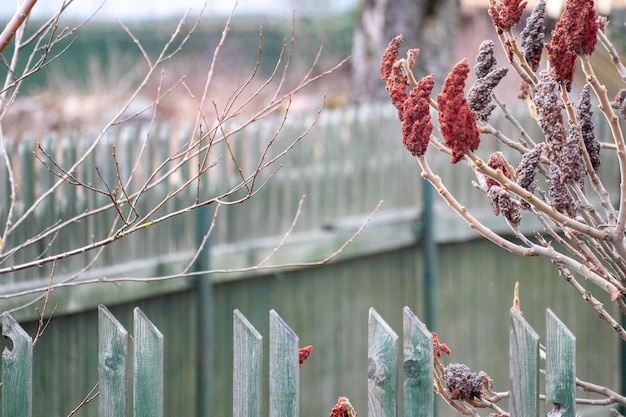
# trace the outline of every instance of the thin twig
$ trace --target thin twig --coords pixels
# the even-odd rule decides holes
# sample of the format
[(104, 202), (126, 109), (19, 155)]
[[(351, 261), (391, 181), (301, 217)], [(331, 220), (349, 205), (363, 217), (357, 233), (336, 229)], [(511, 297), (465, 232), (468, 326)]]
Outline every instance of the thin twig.
[[(200, 271), (194, 271), (183, 274), (179, 273), (154, 277), (120, 277), (112, 278), (104, 277), (92, 279), (80, 280), (73, 280), (52, 284), (49, 288), (54, 289), (102, 283), (143, 282), (149, 282), (164, 281), (210, 274), (225, 274), (246, 273), (266, 271), (276, 271), (284, 269), (290, 269), (325, 265), (338, 258), (346, 248), (354, 242), (363, 232), (380, 209), (382, 203), (382, 199), (368, 216), (357, 230), (334, 251), (322, 259), (316, 261), (285, 263), (274, 265), (255, 265), (247, 267), (224, 269), (212, 269)], [(36, 294), (46, 291), (47, 287), (37, 287), (5, 294), (0, 294), (0, 299), (8, 299)]]
[(35, 337), (32, 342), (31, 348), (34, 348), (43, 334), (49, 323), (52, 316), (51, 314), (46, 321), (45, 317), (47, 312), (47, 308), (49, 300), (52, 290), (51, 288), (55, 270), (56, 266), (56, 261), (52, 266), (48, 281), (48, 287), (46, 291), (44, 299), (44, 303), (41, 312), (38, 311), (39, 318), (38, 325)]
[(99, 391), (97, 391), (98, 389), (99, 383), (96, 383), (94, 386), (85, 397), (67, 416), (67, 417), (71, 417), (75, 415), (81, 408), (99, 396)]

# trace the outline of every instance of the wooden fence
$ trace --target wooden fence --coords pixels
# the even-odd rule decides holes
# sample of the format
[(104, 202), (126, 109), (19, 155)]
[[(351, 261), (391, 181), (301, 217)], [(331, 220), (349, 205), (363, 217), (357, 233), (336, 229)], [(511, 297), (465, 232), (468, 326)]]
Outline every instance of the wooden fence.
[[(385, 104), (324, 111), (306, 137), (280, 161), (281, 169), (270, 179), (272, 172), (261, 173), (258, 183), (271, 179), (254, 198), (241, 205), (222, 207), (211, 236), (211, 267), (223, 270), (248, 267), (260, 262), (280, 241), (292, 223), (301, 197), (306, 196), (297, 224), (288, 241), (268, 264), (316, 262), (331, 253), (355, 231), (382, 199), (384, 205), (374, 221), (384, 225), (415, 222), (422, 204), (419, 166), (400, 143), (401, 127), (394, 106)], [(54, 268), (53, 283), (101, 278), (161, 276), (179, 273), (191, 258), (198, 243), (194, 238), (198, 225), (193, 216), (178, 216), (158, 225), (121, 239), (96, 256), (93, 251), (65, 259)], [(134, 175), (133, 184), (142, 186), (150, 173), (175, 150), (183, 148), (194, 134), (187, 129), (176, 130), (167, 125), (151, 126), (129, 125), (109, 130), (76, 172), (84, 183), (102, 185), (102, 177), (114, 184), (117, 170), (126, 182), (140, 154), (142, 167)], [(62, 167), (69, 167), (93, 144), (94, 134), (67, 132), (39, 138), (22, 137), (18, 143), (7, 146), (8, 157), (18, 169), (22, 184), (13, 216), (15, 220), (58, 179), (32, 157), (38, 143)], [(246, 174), (254, 170), (261, 154), (283, 120), (278, 116), (253, 124), (233, 137), (229, 148), (217, 146), (212, 149), (214, 164), (207, 176), (213, 194), (223, 192), (239, 180), (238, 167)], [(86, 192), (79, 187), (68, 186), (46, 200), (30, 218), (14, 231), (6, 243), (6, 249), (26, 241), (41, 231), (101, 204), (108, 197)], [(3, 267), (38, 258), (43, 254), (60, 253), (108, 236), (111, 222), (117, 215), (113, 209), (99, 215), (68, 225), (64, 232), (19, 251), (1, 263)], [(100, 303), (131, 301), (149, 296), (187, 289), (187, 282), (177, 280), (117, 291), (116, 287), (96, 284), (88, 289), (71, 288), (56, 312), (74, 312), (93, 309)], [(431, 166), (443, 179), (460, 202), (494, 230), (508, 230), (505, 222), (494, 216), (484, 194), (470, 185), (467, 168), (450, 164), (448, 156), (432, 153)], [(5, 295), (48, 285), (52, 271), (52, 264), (39, 268), (2, 274), (0, 293)], [(441, 207), (436, 239), (440, 242), (472, 238), (477, 235), (438, 198)], [(273, 144), (277, 153), (310, 127), (314, 115), (287, 118)], [(138, 201), (136, 209), (143, 214), (178, 184), (180, 177), (173, 175), (160, 187), (156, 187)], [(616, 160), (607, 153), (601, 168), (608, 183), (604, 186), (614, 195), (619, 186), (616, 171)], [(379, 237), (368, 241), (365, 233), (352, 247), (375, 245), (382, 251), (396, 248), (401, 241), (395, 229), (386, 243)], [(484, 158), (502, 147), (496, 139), (483, 135), (479, 154)], [(5, 310), (31, 302), (32, 296), (20, 297), (0, 297), (0, 309)], [(10, 183), (4, 161), (0, 157), (0, 196), (10, 196)], [(542, 137), (536, 122), (517, 110), (520, 121), (532, 137)], [(194, 189), (169, 202), (168, 209), (181, 209), (195, 198)], [(514, 138), (517, 134), (503, 117), (494, 117), (493, 126)], [(596, 120), (597, 137), (605, 141), (609, 133), (604, 121)], [(5, 224), (8, 207), (6, 198), (0, 206), (0, 224)], [(36, 315), (20, 312), (20, 319), (35, 319)], [(117, 167), (111, 155), (114, 146), (118, 156)], [(229, 151), (238, 157), (238, 166), (233, 163)], [(511, 163), (516, 164), (518, 155), (511, 155)]]
[[(102, 304), (99, 308), (98, 399), (98, 416), (163, 417), (163, 391), (167, 383), (163, 377), (163, 335), (137, 307), (134, 311), (134, 333), (131, 346), (128, 332)], [(367, 416), (372, 417), (396, 417), (401, 396), (405, 416), (430, 417), (434, 415), (433, 375), (434, 369), (433, 335), (408, 307), (403, 308), (402, 356), (399, 355), (399, 336), (372, 307), (369, 311), (367, 363), (363, 357), (363, 366), (367, 366)], [(510, 309), (510, 417), (539, 417), (541, 370), (539, 336), (516, 310)], [(275, 311), (271, 309), (269, 332), (269, 417), (297, 417), (299, 413), (299, 379), (300, 365), (298, 336)], [(262, 336), (239, 310), (234, 310), (233, 323), (233, 417), (258, 417), (264, 415), (262, 402), (263, 380), (263, 355)], [(545, 399), (554, 405), (554, 411), (561, 417), (575, 417), (575, 337), (554, 313), (548, 310), (546, 316), (545, 365)], [(2, 315), (2, 333), (11, 340), (12, 346), (2, 353), (2, 416), (32, 417), (32, 339), (8, 312)], [(365, 410), (354, 404), (359, 414), (364, 415)], [(398, 381), (402, 380), (402, 395), (398, 389)]]

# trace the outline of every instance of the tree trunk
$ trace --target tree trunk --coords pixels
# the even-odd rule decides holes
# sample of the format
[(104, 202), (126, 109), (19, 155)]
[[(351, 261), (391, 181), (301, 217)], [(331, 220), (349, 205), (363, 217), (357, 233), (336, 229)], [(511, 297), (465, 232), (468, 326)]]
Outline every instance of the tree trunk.
[(359, 16), (354, 36), (352, 53), (353, 101), (360, 103), (371, 101), (383, 100), (387, 98), (379, 73), (379, 66), (383, 51), (390, 40), (399, 34), (403, 35), (405, 48), (420, 48), (420, 53), (414, 70), (417, 78), (434, 72), (437, 81), (441, 82), (450, 69), (454, 51), (454, 44), (460, 13), (459, 0), (361, 0)]

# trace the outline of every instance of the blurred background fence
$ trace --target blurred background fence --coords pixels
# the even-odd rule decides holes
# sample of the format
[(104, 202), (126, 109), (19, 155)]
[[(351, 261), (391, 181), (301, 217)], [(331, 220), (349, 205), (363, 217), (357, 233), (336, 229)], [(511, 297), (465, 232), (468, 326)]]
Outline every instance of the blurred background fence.
[[(195, 415), (203, 398), (209, 402), (211, 415), (231, 414), (232, 358), (232, 310), (238, 309), (264, 334), (268, 326), (267, 311), (275, 308), (291, 324), (303, 343), (315, 346), (310, 365), (301, 370), (301, 415), (326, 415), (342, 394), (363, 414), (367, 408), (367, 310), (373, 306), (395, 328), (402, 328), (401, 305), (407, 305), (423, 318), (426, 301), (433, 305), (437, 334), (452, 348), (452, 360), (489, 373), (496, 387), (508, 387), (509, 310), (515, 282), (520, 281), (523, 316), (540, 333), (544, 332), (544, 312), (549, 306), (578, 337), (577, 371), (580, 378), (615, 387), (619, 381), (619, 345), (611, 333), (559, 277), (548, 260), (516, 257), (481, 239), (436, 198), (435, 203), (435, 240), (438, 246), (436, 289), (426, 289), (422, 277), (425, 261), (421, 249), (422, 182), (417, 164), (400, 144), (400, 126), (394, 109), (387, 104), (323, 111), (307, 136), (275, 165), (276, 171), (263, 173), (257, 183), (270, 179), (252, 199), (241, 205), (221, 207), (205, 261), (214, 269), (239, 268), (254, 265), (271, 253), (293, 221), (300, 199), (306, 194), (295, 230), (268, 265), (317, 261), (329, 255), (350, 237), (383, 199), (380, 211), (359, 237), (328, 265), (211, 274), (212, 300), (199, 298), (196, 280), (183, 279), (144, 283), (103, 283), (59, 289), (53, 293), (49, 304), (56, 307), (53, 319), (34, 352), (34, 415), (65, 416), (82, 400), (97, 380), (97, 305), (105, 302), (124, 325), (132, 322), (133, 307), (139, 306), (165, 335), (165, 415)], [(162, 276), (180, 271), (190, 259), (197, 244), (198, 216), (180, 216), (114, 243), (95, 261), (92, 253), (55, 271), (53, 282), (98, 278)], [(141, 146), (148, 146), (135, 177), (140, 185), (161, 161), (199, 132), (162, 125), (149, 127), (141, 124), (110, 131), (78, 173), (84, 183), (115, 182), (116, 172), (111, 154), (115, 145), (121, 178), (127, 178)], [(53, 178), (32, 156), (38, 144), (62, 166), (69, 166), (94, 137), (88, 133), (67, 132), (60, 135), (35, 138), (24, 137), (12, 144), (10, 158), (37, 188), (20, 190), (15, 217), (51, 186)], [(470, 171), (441, 155), (432, 158), (431, 165), (465, 206), (496, 230), (506, 225), (493, 215), (486, 197), (471, 185)], [(24, 224), (6, 247), (25, 240), (44, 227), (93, 207), (93, 202), (77, 188), (40, 207), (32, 220)], [(282, 120), (280, 115), (245, 129), (229, 142), (244, 173), (250, 173)], [(9, 297), (5, 295), (48, 285), (49, 268), (4, 274), (0, 287), (0, 310), (7, 310), (32, 300), (34, 296)], [(212, 150), (215, 164), (206, 177), (211, 193), (221, 193), (238, 182), (238, 172), (224, 146)], [(65, 236), (56, 238), (67, 248), (99, 238), (109, 233), (97, 219), (72, 224)], [(267, 158), (273, 156), (313, 124), (314, 115), (290, 115)], [(616, 162), (606, 159), (602, 168), (607, 190), (617, 194)], [(36, 328), (34, 307), (13, 313), (31, 335)], [(16, 263), (47, 250), (44, 245), (27, 249), (7, 261)], [(484, 137), (479, 153), (485, 158), (499, 147), (495, 139)], [(212, 378), (198, 385), (201, 361), (209, 361)], [(206, 343), (198, 343), (200, 323), (206, 321), (213, 337)], [(169, 187), (165, 182), (145, 196), (162, 200)], [(9, 196), (6, 169), (0, 169), (0, 195)], [(182, 207), (195, 197), (194, 190), (170, 203)], [(492, 122), (508, 136), (517, 137), (503, 119)], [(88, 404), (81, 415), (96, 415), (97, 407)], [(86, 260), (95, 262), (89, 272), (79, 273)], [(600, 140), (608, 138), (600, 122), (596, 124)], [(525, 126), (536, 127), (534, 121), (521, 122)], [(509, 161), (516, 166), (516, 154)], [(440, 406), (442, 416), (449, 411)]]

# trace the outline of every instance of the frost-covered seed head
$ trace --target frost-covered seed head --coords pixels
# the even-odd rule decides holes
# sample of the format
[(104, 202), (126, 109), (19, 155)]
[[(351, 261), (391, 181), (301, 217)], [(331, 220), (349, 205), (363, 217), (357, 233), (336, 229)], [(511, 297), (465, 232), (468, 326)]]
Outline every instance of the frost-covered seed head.
[(591, 86), (587, 83), (582, 90), (580, 99), (576, 106), (576, 116), (581, 129), (582, 138), (586, 149), (591, 161), (591, 165), (596, 173), (601, 165), (600, 152), (600, 145), (595, 136), (594, 123), (592, 119), (591, 94), (590, 96)]
[(568, 130), (568, 138), (562, 150), (561, 161), (561, 181), (565, 184), (582, 184), (586, 173), (585, 166), (580, 145), (580, 139), (578, 129), (574, 126), (570, 126)]
[(545, 7), (545, 0), (540, 0), (534, 8), (531, 14), (528, 18), (525, 26), (521, 33), (521, 46), (527, 62), (534, 71), (538, 69), (544, 45), (544, 41), (545, 25), (544, 21), (546, 12)]
[(537, 119), (549, 145), (548, 153), (548, 157), (552, 162), (559, 163), (561, 151), (566, 139), (566, 132), (563, 123), (563, 119), (562, 110), (564, 106), (560, 98), (559, 91), (559, 86), (551, 72), (544, 70), (539, 73), (539, 79), (533, 99), (537, 110)]
[(483, 388), (488, 382), (488, 377), (483, 371), (477, 374), (471, 371), (469, 367), (463, 364), (457, 363), (452, 363), (445, 367), (444, 372), (444, 378), (449, 395), (451, 399), (466, 400), (476, 399), (481, 397)]
[[(516, 172), (517, 176), (516, 180), (518, 185), (532, 193), (534, 192), (537, 186), (536, 177), (537, 170), (541, 159), (542, 153), (545, 147), (545, 143), (538, 143), (534, 148), (523, 155)], [(521, 205), (523, 209), (529, 209), (530, 207), (528, 203), (522, 200)]]
[(576, 211), (575, 203), (565, 184), (561, 179), (561, 173), (559, 167), (555, 164), (551, 164), (548, 178), (549, 190), (549, 195), (553, 207), (558, 211), (572, 218), (575, 217)]
[(512, 225), (517, 226), (521, 221), (521, 210), (520, 203), (512, 198), (508, 192), (504, 190), (499, 186), (492, 186), (487, 193), (491, 201), (494, 214), (504, 216)]
[(501, 67), (502, 68), (494, 68), (482, 78), (478, 78), (470, 90), (467, 98), (469, 106), (474, 112), (475, 110), (478, 120), (487, 121), (491, 113), (496, 107), (492, 95), (493, 90), (507, 73), (509, 69)]
[(491, 40), (484, 40), (480, 45), (478, 54), (476, 57), (476, 63), (474, 67), (474, 71), (478, 79), (486, 76), (497, 64), (497, 62), (494, 53), (495, 43)]

